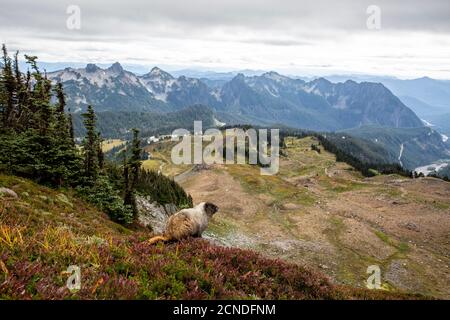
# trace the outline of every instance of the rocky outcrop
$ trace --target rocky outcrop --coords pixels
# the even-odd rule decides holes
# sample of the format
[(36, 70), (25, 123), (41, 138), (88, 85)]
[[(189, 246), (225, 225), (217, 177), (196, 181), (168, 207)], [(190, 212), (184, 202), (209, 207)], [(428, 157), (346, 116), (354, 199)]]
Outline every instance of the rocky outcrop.
[(156, 233), (162, 233), (164, 230), (166, 222), (169, 216), (177, 212), (178, 208), (173, 204), (161, 205), (154, 201), (149, 197), (136, 196), (136, 200), (138, 211), (138, 223), (145, 227), (149, 227)]
[(18, 199), (18, 196), (16, 192), (10, 189), (4, 187), (0, 187), (0, 196), (10, 197), (11, 198)]

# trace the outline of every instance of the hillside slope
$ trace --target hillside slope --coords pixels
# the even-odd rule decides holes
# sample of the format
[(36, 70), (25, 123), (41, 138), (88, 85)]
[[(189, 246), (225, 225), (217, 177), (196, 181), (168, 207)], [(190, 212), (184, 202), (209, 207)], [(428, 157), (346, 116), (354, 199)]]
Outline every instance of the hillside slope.
[[(360, 289), (334, 285), (323, 275), (298, 265), (264, 258), (251, 251), (216, 246), (203, 239), (189, 240), (174, 244), (150, 246), (145, 242), (150, 236), (149, 232), (130, 230), (112, 222), (102, 213), (74, 197), (70, 191), (54, 190), (43, 187), (24, 179), (0, 174), (0, 186), (12, 189), (19, 198), (0, 194), (0, 299), (200, 299), (212, 298), (321, 299), (395, 299), (418, 298), (418, 296)], [(81, 290), (71, 293), (65, 286), (69, 274), (65, 272), (70, 265), (78, 265), (81, 270)]]
[(319, 144), (315, 138), (308, 137), (303, 139), (287, 139), (286, 157), (280, 157), (280, 172), (274, 176), (260, 176), (258, 167), (247, 165), (215, 165), (199, 171), (192, 171), (178, 180), (196, 202), (206, 198), (218, 205), (221, 210), (208, 230), (207, 236), (218, 243), (255, 250), (267, 256), (279, 258), (314, 268), (319, 268), (337, 282), (354, 286), (364, 286), (367, 278), (366, 270), (369, 265), (377, 265), (381, 267), (383, 287), (391, 289), (395, 288), (440, 297), (450, 298), (449, 277), (450, 184), (434, 178), (411, 179), (395, 175), (386, 175), (366, 178), (347, 164), (336, 161), (335, 155), (323, 150), (319, 153), (311, 149), (312, 144)]
[(429, 127), (411, 128), (391, 128), (368, 126), (342, 131), (352, 136), (368, 140), (376, 145), (385, 148), (390, 163), (397, 162), (409, 170), (413, 170), (417, 167), (432, 163), (437, 160), (450, 158), (450, 144), (444, 140), (441, 134)]
[[(173, 112), (164, 113), (150, 112), (128, 112), (122, 111), (116, 112), (106, 111), (97, 113), (97, 127), (103, 138), (116, 138), (131, 137), (131, 128), (136, 128), (142, 131), (142, 135), (145, 137), (158, 134), (170, 134), (174, 129), (183, 128), (190, 130), (193, 128), (194, 121), (202, 121), (203, 126), (206, 128), (214, 126), (214, 113), (210, 108), (200, 105), (195, 105)], [(85, 135), (85, 129), (83, 123), (83, 117), (79, 114), (74, 114), (73, 118), (74, 132), (76, 137), (81, 137)]]

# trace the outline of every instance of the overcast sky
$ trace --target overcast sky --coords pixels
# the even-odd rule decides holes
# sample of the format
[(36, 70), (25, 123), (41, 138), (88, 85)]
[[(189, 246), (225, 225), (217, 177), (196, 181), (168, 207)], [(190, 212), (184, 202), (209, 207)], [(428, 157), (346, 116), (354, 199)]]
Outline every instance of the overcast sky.
[[(450, 79), (450, 0), (342, 0), (336, 1), (312, 0), (238, 0), (152, 0), (102, 1), (0, 0), (0, 41), (7, 44), (10, 50), (19, 50), (24, 53), (37, 55), (42, 62), (86, 62), (107, 63), (117, 61), (151, 67), (157, 65), (173, 69), (187, 68), (192, 69), (231, 70), (245, 69), (272, 70), (288, 74), (302, 75), (353, 74), (359, 73), (395, 76), (405, 78), (428, 76), (436, 78)], [(367, 24), (367, 9), (369, 5), (377, 5), (381, 10), (381, 29), (368, 29)], [(78, 5), (81, 13), (81, 26), (80, 30), (67, 28), (67, 9), (71, 5)]]

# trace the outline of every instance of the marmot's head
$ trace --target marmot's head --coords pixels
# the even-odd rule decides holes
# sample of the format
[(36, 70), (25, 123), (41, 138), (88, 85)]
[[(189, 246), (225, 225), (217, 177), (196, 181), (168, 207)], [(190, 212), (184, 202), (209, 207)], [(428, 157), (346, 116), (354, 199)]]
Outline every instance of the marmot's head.
[(218, 206), (214, 205), (213, 203), (207, 202), (204, 205), (204, 209), (208, 216), (211, 217), (219, 210)]

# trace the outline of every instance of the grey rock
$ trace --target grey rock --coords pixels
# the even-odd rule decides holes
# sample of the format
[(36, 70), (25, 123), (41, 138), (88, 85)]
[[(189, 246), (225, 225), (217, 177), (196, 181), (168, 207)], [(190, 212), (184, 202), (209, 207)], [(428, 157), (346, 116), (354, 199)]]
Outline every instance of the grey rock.
[(4, 196), (11, 197), (17, 199), (18, 199), (18, 196), (16, 192), (8, 188), (2, 187), (0, 187), (0, 196)]
[(136, 196), (136, 200), (138, 211), (138, 223), (145, 227), (151, 227), (155, 233), (162, 233), (165, 227), (167, 219), (172, 215), (178, 211), (177, 205), (171, 204), (161, 205), (147, 197)]
[(415, 223), (411, 222), (406, 222), (408, 223), (404, 223), (400, 225), (402, 227), (412, 231), (419, 232), (420, 232), (420, 228)]

